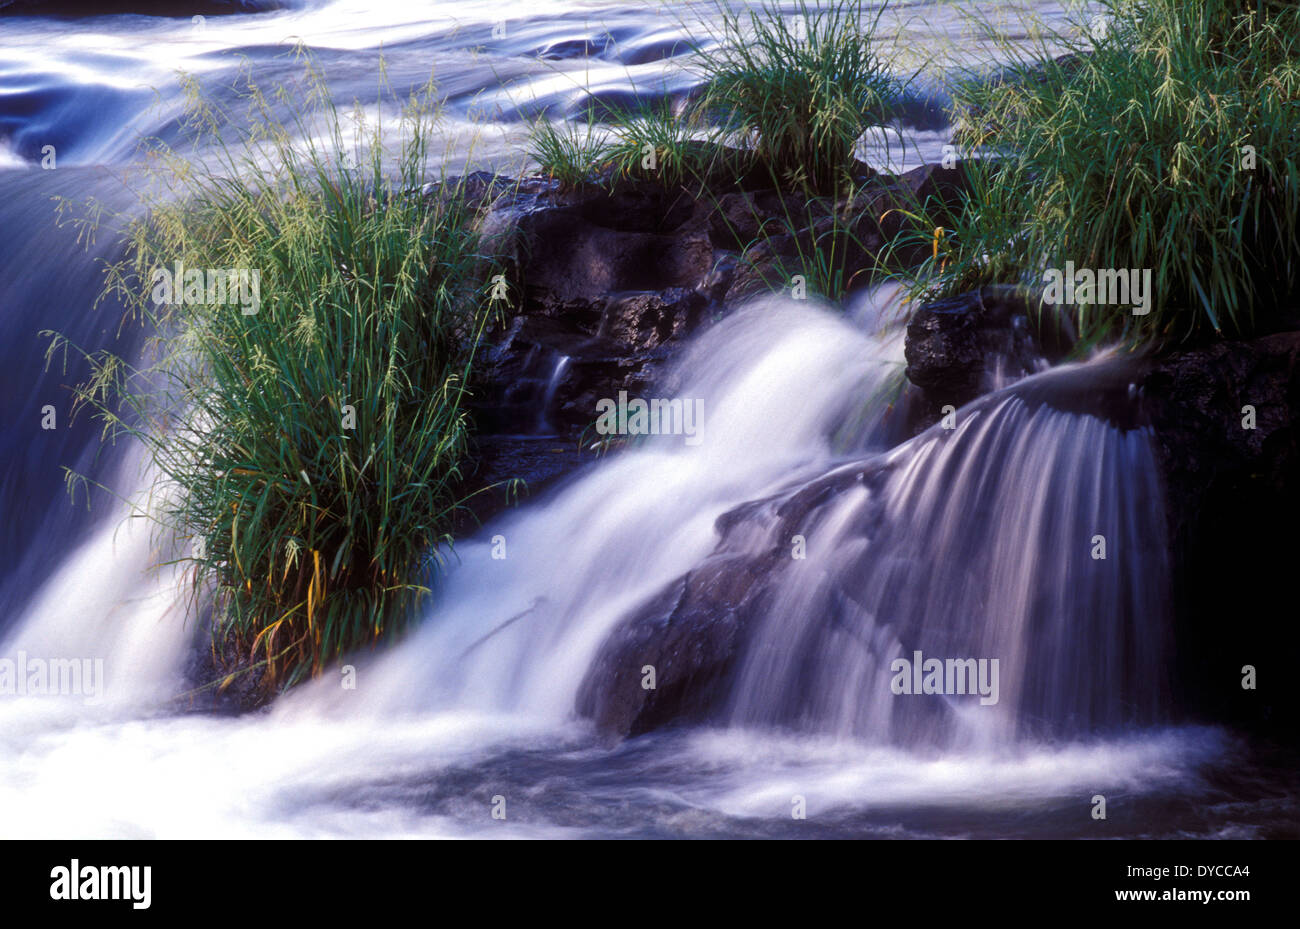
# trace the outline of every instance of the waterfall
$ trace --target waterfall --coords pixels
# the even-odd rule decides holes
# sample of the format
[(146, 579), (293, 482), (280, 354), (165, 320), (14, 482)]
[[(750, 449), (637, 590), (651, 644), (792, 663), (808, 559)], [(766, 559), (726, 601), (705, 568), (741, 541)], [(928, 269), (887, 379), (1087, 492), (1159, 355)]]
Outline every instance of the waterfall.
[[(96, 695), (0, 695), (0, 835), (9, 836), (767, 836), (1096, 835), (1081, 803), (1098, 791), (1126, 798), (1113, 834), (1252, 834), (1269, 829), (1290, 782), (1265, 769), (1258, 786), (1230, 780), (1242, 754), (1224, 731), (1182, 725), (1164, 677), (1172, 652), (1165, 517), (1149, 427), (1124, 360), (1105, 355), (1010, 382), (916, 435), (919, 400), (905, 378), (903, 311), (892, 288), (870, 289), (841, 311), (773, 296), (732, 312), (683, 344), (653, 398), (700, 404), (699, 443), (678, 434), (621, 437), (621, 445), (457, 542), (447, 570), (431, 571), (423, 618), (403, 638), (345, 658), (357, 686), (342, 687), (337, 666), (252, 714), (197, 712), (182, 699), (203, 638), (172, 543), (117, 501), (153, 486), (147, 464), (125, 447), (104, 446), (90, 418), (68, 421), (70, 390), (87, 372), (73, 355), (46, 366), (41, 329), (58, 330), (85, 349), (136, 353), (140, 334), (110, 301), (92, 310), (117, 230), (110, 220), (91, 243), (54, 221), (51, 197), (99, 201), (110, 212), (132, 208), (118, 179), (142, 133), (178, 142), (176, 68), (205, 75), (226, 105), (236, 60), (246, 55), (268, 88), (295, 72), (284, 38), (298, 35), (317, 49), (337, 100), (366, 99), (382, 43), (394, 87), (418, 85), (436, 60), (447, 104), (449, 170), (458, 171), (482, 112), (496, 119), (476, 156), (510, 164), (527, 132), (521, 119), (577, 106), (591, 88), (633, 99), (645, 86), (684, 91), (691, 82), (665, 63), (682, 30), (643, 6), (552, 0), (543, 6), (454, 0), (432, 13), (402, 4), (333, 0), (262, 16), (213, 17), (200, 31), (186, 18), (105, 17), (91, 24), (7, 18), (0, 88), (0, 280), (6, 316), (0, 399), (5, 421), (0, 498), (0, 661), (102, 661)], [(626, 675), (639, 694), (642, 662), (614, 663), (612, 645), (684, 578), (727, 559), (749, 566), (750, 598), (731, 616), (736, 638), (712, 697), (682, 724), (612, 741), (580, 709), (589, 682)], [(895, 694), (896, 662), (923, 659), (998, 660), (997, 702), (972, 694)], [(546, 432), (577, 368), (561, 356), (517, 425)], [(596, 9), (619, 45), (608, 57), (538, 62), (539, 53), (589, 41)], [(938, 8), (903, 38), (956, 34), (962, 20)], [(63, 467), (107, 486), (68, 502)], [(924, 129), (919, 148), (936, 160), (950, 132)], [(486, 812), (495, 794), (510, 797), (511, 820), (497, 823)], [(791, 823), (790, 795), (807, 796), (809, 821)], [(58, 148), (58, 168), (38, 168), (46, 143)], [(40, 428), (46, 405), (56, 408), (58, 429)], [(703, 647), (688, 628), (680, 650)]]
[(885, 443), (893, 424), (886, 404), (869, 402), (902, 372), (902, 329), (869, 334), (827, 311), (772, 298), (716, 325), (685, 353), (664, 397), (704, 402), (702, 442), (691, 446), (680, 436), (656, 436), (616, 456), (457, 547), (457, 562), (438, 586), (424, 626), (365, 673), (375, 681), (365, 697), (377, 711), (465, 705), (486, 709), (528, 711), (559, 720), (572, 715), (576, 690), (602, 641), (629, 610), (708, 554), (715, 544), (715, 520), (737, 504), (769, 493), (839, 455)]
[(139, 335), (134, 326), (118, 337), (122, 308), (111, 300), (90, 311), (103, 284), (98, 262), (112, 258), (113, 223), (106, 223), (91, 248), (79, 239), (77, 228), (57, 225), (50, 199), (78, 189), (113, 210), (126, 206), (122, 190), (109, 179), (85, 169), (61, 168), (56, 171), (22, 170), (0, 171), (0, 227), (8, 231), (0, 256), (6, 331), (0, 375), (0, 408), (6, 425), (0, 444), (0, 511), (5, 515), (0, 530), (0, 637), (40, 584), (84, 539), (111, 500), (107, 494), (78, 492), (73, 506), (64, 485), (64, 466), (106, 484), (117, 463), (118, 449), (101, 447), (99, 426), (89, 416), (72, 417), (70, 387), (84, 380), (89, 371), (74, 352), (56, 354), (47, 366), (42, 330), (58, 330), (86, 352), (108, 347), (129, 355)]
[(539, 434), (546, 434), (553, 430), (550, 418), (550, 410), (571, 361), (570, 355), (559, 354), (551, 374), (547, 382), (540, 401), (535, 431)]
[[(865, 297), (857, 326), (819, 309), (773, 298), (725, 320), (703, 335), (679, 367), (680, 396), (704, 400), (704, 440), (697, 448), (665, 435), (616, 457), (458, 548), (459, 562), (440, 584), (422, 629), (363, 672), (376, 681), (365, 697), (377, 712), (465, 706), (569, 719), (583, 677), (601, 674), (599, 647), (649, 599), (714, 553), (722, 520), (729, 552), (789, 551), (795, 533), (807, 544), (799, 557), (777, 557), (763, 582), (762, 608), (744, 620), (750, 630), (719, 721), (736, 726), (780, 726), (919, 747), (987, 744), (1019, 737), (1078, 734), (1163, 719), (1169, 624), (1163, 510), (1150, 436), (1127, 389), (1129, 366), (1109, 357), (1053, 369), (989, 395), (915, 438), (890, 448), (901, 404), (885, 389), (901, 364), (901, 332), (885, 324), (887, 293)], [(896, 695), (890, 688), (893, 661), (917, 653), (936, 659), (998, 659), (999, 687), (995, 702), (971, 695)], [(777, 515), (793, 496), (815, 494), (820, 486), (832, 489), (795, 524)]]
[[(1029, 735), (1063, 735), (1158, 721), (1166, 709), (1169, 627), (1165, 527), (1159, 478), (1148, 429), (1057, 408), (1040, 395), (1073, 380), (1075, 395), (1105, 396), (1107, 376), (1123, 392), (1125, 366), (1103, 359), (1037, 375), (965, 408), (912, 441), (862, 464), (841, 468), (839, 492), (793, 527), (783, 524), (770, 530), (786, 536), (795, 528), (808, 540), (804, 558), (789, 558), (766, 583), (773, 596), (753, 621), (757, 627), (731, 695), (729, 718), (735, 724), (786, 724), (915, 745), (977, 744)], [(929, 660), (944, 663), (946, 690), (949, 660), (960, 660), (957, 693), (923, 694), (914, 685)], [(988, 692), (978, 696), (968, 660), (997, 663)]]
[[(194, 616), (188, 615), (181, 568), (169, 562), (177, 556), (165, 538), (159, 538), (147, 517), (138, 516), (124, 520), (102, 520), (87, 540), (72, 550), (40, 588), (8, 636), (0, 639), (0, 657), (26, 656), (26, 660), (80, 662), (87, 671), (95, 667), (93, 685), (85, 683), (63, 701), (65, 708), (104, 703), (119, 707), (147, 705), (172, 697), (183, 688), (183, 670), (196, 640)], [(95, 693), (83, 692), (91, 685)]]

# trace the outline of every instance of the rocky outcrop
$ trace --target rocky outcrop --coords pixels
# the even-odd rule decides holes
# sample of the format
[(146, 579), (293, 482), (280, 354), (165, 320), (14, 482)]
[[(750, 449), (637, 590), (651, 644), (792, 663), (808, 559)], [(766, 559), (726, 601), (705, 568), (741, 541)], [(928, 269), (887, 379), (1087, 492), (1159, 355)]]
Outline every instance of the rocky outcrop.
[[(1141, 385), (1152, 411), (1166, 491), (1178, 631), (1181, 702), (1199, 716), (1268, 728), (1294, 727), (1298, 720), (1289, 661), (1300, 649), (1292, 578), (1300, 559), (1300, 399), (1300, 332), (1281, 332), (1246, 341), (1219, 342), (1156, 359)], [(1258, 689), (1243, 689), (1243, 666), (1257, 668)]]
[[(754, 594), (763, 568), (761, 559), (733, 555), (714, 558), (671, 585), (608, 638), (593, 664), (598, 673), (589, 673), (577, 700), (577, 712), (593, 719), (602, 732), (619, 735), (638, 735), (666, 724), (699, 720), (714, 710), (724, 695), (753, 607), (748, 601)], [(647, 673), (654, 673), (654, 686), (648, 686)]]
[(577, 435), (595, 419), (595, 400), (624, 390), (641, 391), (654, 379), (666, 354), (660, 347), (695, 330), (705, 321), (711, 295), (704, 283), (712, 267), (713, 253), (706, 234), (695, 218), (699, 207), (687, 196), (650, 183), (628, 182), (611, 190), (594, 186), (568, 191), (543, 178), (497, 182), (498, 190), (482, 221), (483, 234), (509, 281), (510, 307), (498, 328), (488, 335), (489, 347), (478, 365), (479, 423), (490, 431), (528, 431), (536, 428)]
[(908, 380), (922, 390), (930, 410), (930, 422), (937, 420), (941, 409), (948, 404), (957, 409), (990, 390), (1033, 373), (1065, 357), (1076, 338), (1071, 325), (1020, 288), (990, 284), (975, 291), (929, 303), (915, 309), (909, 322), (905, 349)]
[(672, 346), (749, 296), (784, 288), (816, 251), (827, 255), (827, 271), (840, 277), (849, 291), (869, 284), (877, 259), (895, 264), (924, 258), (925, 246), (892, 247), (908, 227), (902, 212), (925, 202), (937, 210), (955, 205), (965, 184), (965, 169), (926, 166), (897, 177), (877, 175), (860, 165), (864, 188), (848, 203), (767, 188), (724, 151), (703, 188), (669, 187), (648, 179), (622, 178), (569, 190), (539, 176), (518, 181), (482, 174), (430, 190), (431, 197), (451, 188), (483, 210), (482, 233), (509, 281), (510, 305), (479, 366), (479, 420), (488, 430), (518, 429), (544, 399), (548, 427), (577, 434), (593, 422), (596, 399), (645, 389), (659, 376)]

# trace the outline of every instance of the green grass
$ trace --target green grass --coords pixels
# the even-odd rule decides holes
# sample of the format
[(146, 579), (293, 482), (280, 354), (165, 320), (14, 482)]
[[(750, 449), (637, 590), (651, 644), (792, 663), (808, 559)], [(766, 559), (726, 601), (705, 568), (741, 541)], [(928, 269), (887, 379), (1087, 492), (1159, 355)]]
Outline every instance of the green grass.
[[(402, 628), (419, 600), (429, 570), (447, 555), (452, 521), (464, 503), (462, 473), (471, 435), (465, 396), (474, 353), (489, 316), (486, 275), (467, 209), (457, 196), (422, 197), (430, 138), (438, 120), (428, 88), (406, 101), (384, 101), (390, 112), (401, 104), (401, 125), (390, 137), (360, 114), (340, 115), (309, 63), (303, 86), (282, 87), (269, 100), (249, 75), (240, 97), (249, 112), (233, 117), (206, 100), (190, 81), (188, 123), (207, 160), (201, 162), (160, 145), (153, 150), (145, 213), (128, 227), (126, 260), (108, 270), (108, 289), (127, 300), (152, 337), (146, 362), (138, 368), (110, 355), (93, 356), (95, 375), (79, 396), (103, 418), (109, 436), (130, 435), (143, 442), (158, 476), (150, 514), (168, 529), (191, 539), (195, 601), (214, 604), (218, 652), (261, 665), (268, 683), (286, 684), (320, 670), (327, 661)], [(262, 299), (254, 316), (237, 306), (154, 303), (149, 285), (154, 269), (178, 262), (191, 269), (260, 269)], [(301, 100), (282, 121), (275, 105)]]
[(556, 122), (544, 116), (536, 121), (532, 128), (526, 150), (527, 155), (538, 164), (541, 171), (567, 188), (574, 188), (594, 181), (597, 175), (610, 161), (611, 151), (607, 135), (589, 121), (563, 120)]
[[(674, 187), (710, 178), (719, 167), (739, 176), (756, 164), (765, 170), (773, 187), (825, 195), (842, 192), (850, 185), (856, 144), (866, 130), (892, 117), (902, 88), (871, 45), (885, 5), (868, 13), (864, 0), (835, 0), (827, 5), (798, 0), (789, 16), (772, 0), (739, 12), (722, 0), (709, 0), (699, 21), (683, 25), (702, 33), (705, 40), (686, 67), (706, 84), (702, 95), (681, 105), (666, 97), (615, 114), (608, 127), (596, 128), (594, 120), (557, 122), (542, 118), (534, 125), (527, 151), (543, 172), (571, 188), (594, 180), (607, 170), (611, 178), (640, 177)], [(745, 154), (719, 166), (717, 156), (724, 144)]]
[(696, 54), (691, 69), (705, 81), (704, 91), (689, 111), (696, 126), (717, 125), (720, 129), (708, 138), (745, 151), (741, 172), (785, 192), (778, 215), (763, 217), (759, 230), (742, 243), (741, 263), (768, 288), (840, 301), (852, 290), (866, 283), (889, 264), (889, 256), (874, 257), (867, 248), (856, 202), (864, 187), (854, 176), (856, 147), (864, 132), (893, 118), (906, 82), (893, 77), (889, 62), (872, 48), (886, 5), (869, 8), (860, 0), (786, 4), (765, 1), (742, 10), (720, 1), (705, 5), (713, 14), (703, 31), (710, 42)]
[(671, 188), (703, 182), (713, 165), (718, 131), (704, 125), (691, 105), (678, 106), (667, 97), (611, 111), (607, 122), (598, 124), (590, 113), (586, 120), (553, 121), (544, 117), (533, 123), (526, 152), (544, 174), (570, 189), (586, 184), (601, 182), (613, 183), (626, 178), (650, 180)]
[[(956, 88), (957, 115), (965, 122), (964, 145), (999, 157), (973, 166), (974, 193), (919, 283), (931, 293), (956, 293), (986, 282), (1022, 282), (1033, 287), (1047, 268), (1151, 269), (1154, 295), (1149, 315), (1134, 315), (1128, 306), (1085, 305), (1075, 308), (1085, 343), (1103, 339), (1139, 344), (1177, 340), (1206, 333), (1242, 336), (1265, 326), (1279, 305), (1294, 300), (1300, 272), (1300, 15), (1296, 5), (1268, 4), (1264, 16), (1253, 15), (1255, 0), (1103, 0), (1098, 6), (1112, 22), (1099, 39), (1093, 34), (1048, 36), (1076, 56), (1070, 64), (1057, 63), (1044, 49), (1025, 53), (1003, 40), (999, 51), (1014, 60), (1012, 78), (1001, 83), (971, 78)], [(1247, 167), (1246, 145), (1254, 150), (1255, 168)]]
[(677, 104), (668, 96), (616, 113), (611, 123), (612, 138), (605, 154), (617, 177), (634, 177), (656, 181), (666, 187), (676, 187), (703, 183), (715, 163), (717, 132), (704, 125), (695, 107), (688, 103)]
[(868, 128), (890, 119), (898, 100), (899, 86), (871, 45), (885, 5), (868, 14), (862, 0), (840, 0), (824, 5), (796, 0), (793, 16), (786, 16), (777, 2), (766, 2), (739, 12), (720, 0), (716, 9), (716, 25), (708, 27), (713, 43), (698, 53), (695, 68), (708, 84), (700, 105), (722, 120), (735, 139), (751, 147), (778, 186), (829, 195), (843, 188), (852, 168), (855, 144)]

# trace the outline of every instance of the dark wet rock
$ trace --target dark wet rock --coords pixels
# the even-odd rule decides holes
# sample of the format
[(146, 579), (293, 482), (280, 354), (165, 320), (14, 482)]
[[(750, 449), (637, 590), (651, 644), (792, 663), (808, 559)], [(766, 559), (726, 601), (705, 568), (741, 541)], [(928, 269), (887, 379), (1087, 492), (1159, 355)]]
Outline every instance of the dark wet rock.
[[(1173, 487), (1185, 493), (1188, 499), (1202, 498), (1223, 481), (1254, 480), (1280, 493), (1300, 474), (1297, 425), (1300, 412), (1300, 332), (1283, 332), (1248, 341), (1220, 342), (1201, 348), (1171, 354), (1156, 362), (1142, 386), (1157, 405), (1162, 447)], [(1246, 427), (1253, 410), (1254, 428)]]
[(835, 241), (833, 268), (850, 290), (869, 284), (876, 257), (887, 249), (887, 235), (905, 227), (889, 217), (911, 204), (955, 202), (965, 182), (964, 169), (922, 168), (899, 177), (879, 176), (860, 165), (866, 189), (852, 203), (761, 187), (761, 174), (742, 152), (699, 141), (691, 157), (710, 164), (703, 186), (670, 187), (649, 179), (601, 177), (598, 182), (569, 189), (540, 176), (516, 181), (483, 173), (426, 189), (427, 196), (460, 196), (482, 211), (482, 233), (509, 284), (510, 301), (500, 325), (489, 334), (475, 393), (481, 424), (491, 431), (530, 431), (541, 421), (577, 433), (593, 423), (596, 400), (650, 387), (675, 345), (746, 297), (788, 286), (812, 253)]
[[(617, 226), (583, 215), (582, 206), (545, 211), (523, 218), (519, 228), (526, 249), (520, 260), (524, 284), (534, 302), (544, 307), (569, 301), (601, 299), (613, 292), (654, 290), (692, 286), (704, 277), (712, 265), (712, 250), (705, 235), (679, 233), (680, 225), (671, 223), (670, 205), (664, 204), (663, 213), (648, 207), (637, 209), (629, 204), (628, 221)], [(642, 222), (667, 225), (665, 232), (638, 227)]]
[(489, 430), (525, 432), (554, 427), (575, 434), (593, 422), (597, 399), (648, 387), (663, 356), (662, 344), (686, 336), (704, 322), (711, 299), (699, 288), (712, 271), (713, 253), (692, 197), (646, 182), (625, 182), (611, 189), (595, 185), (569, 191), (541, 178), (504, 184), (475, 178), (471, 194), (493, 204), (483, 219), (483, 233), (510, 281), (510, 306), (500, 324), (489, 336), (478, 369), (476, 394), (481, 424)]
[[(695, 569), (670, 584), (625, 619), (604, 642), (588, 670), (575, 702), (577, 713), (592, 720), (606, 737), (634, 736), (667, 725), (715, 718), (722, 705), (753, 626), (778, 588), (781, 567), (789, 564), (788, 550), (778, 540), (788, 539), (817, 509), (848, 487), (880, 473), (879, 461), (872, 459), (859, 466), (847, 466), (776, 497), (747, 503), (719, 517), (717, 524), (720, 539), (714, 554)], [(654, 688), (646, 686), (649, 670), (653, 669)]]
[[(706, 718), (725, 694), (727, 681), (733, 669), (750, 604), (746, 602), (761, 567), (752, 558), (714, 558), (669, 587), (607, 640), (594, 662), (577, 699), (577, 712), (592, 719), (605, 734), (636, 735), (666, 724)], [(653, 690), (642, 685), (649, 668), (655, 677)]]
[(964, 196), (970, 192), (969, 164), (958, 160), (951, 168), (936, 164), (923, 165), (897, 176), (890, 189), (894, 196), (904, 203), (910, 202), (924, 206), (938, 207), (952, 211), (959, 207)]
[[(1152, 406), (1160, 460), (1165, 481), (1179, 623), (1179, 675), (1182, 703), (1205, 718), (1292, 731), (1299, 718), (1288, 666), (1280, 658), (1300, 651), (1292, 579), (1300, 556), (1300, 412), (1300, 332), (1284, 332), (1245, 341), (1222, 342), (1165, 356), (1155, 363), (1141, 386)], [(1246, 691), (1241, 685), (1244, 665), (1257, 667), (1259, 689)], [(1253, 407), (1254, 428), (1248, 428), (1250, 411)]]
[(938, 419), (943, 406), (961, 407), (1001, 383), (1017, 380), (1062, 359), (1073, 345), (1074, 334), (1068, 322), (1018, 288), (990, 284), (975, 291), (928, 303), (916, 309), (909, 322), (905, 350), (908, 380), (922, 390), (931, 413), (927, 423)]
[(775, 190), (756, 193), (736, 191), (721, 195), (717, 201), (716, 208), (709, 217), (709, 239), (716, 248), (737, 251), (741, 250), (765, 233), (779, 232), (787, 227), (781, 220), (788, 209)]
[[(722, 515), (716, 523), (720, 538), (716, 551), (699, 566), (654, 595), (615, 629), (590, 665), (576, 701), (577, 713), (594, 721), (601, 732), (610, 737), (634, 736), (665, 725), (716, 718), (756, 619), (761, 616), (780, 585), (781, 569), (791, 563), (785, 541), (809, 522), (819, 509), (851, 486), (879, 479), (883, 472), (880, 460), (874, 457), (857, 464), (845, 466), (777, 496), (744, 504)], [(649, 668), (653, 668), (655, 687), (643, 686)]]
[(701, 323), (709, 301), (702, 292), (679, 287), (671, 287), (666, 289), (611, 296), (606, 304), (602, 330), (603, 336), (637, 352), (645, 352), (656, 348), (671, 339), (677, 338), (697, 328)]

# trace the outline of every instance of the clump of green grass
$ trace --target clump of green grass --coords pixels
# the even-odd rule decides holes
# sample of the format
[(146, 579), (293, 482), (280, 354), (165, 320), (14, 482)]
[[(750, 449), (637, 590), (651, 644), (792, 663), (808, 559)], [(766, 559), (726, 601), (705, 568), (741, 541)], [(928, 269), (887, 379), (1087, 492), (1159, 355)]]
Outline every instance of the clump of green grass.
[[(425, 589), (426, 574), (451, 546), (450, 526), (464, 502), (461, 477), (471, 430), (464, 403), (473, 357), (488, 318), (484, 269), (467, 207), (459, 197), (421, 195), (436, 113), (428, 87), (402, 103), (400, 127), (391, 138), (358, 110), (349, 127), (309, 63), (304, 87), (282, 87), (269, 99), (249, 75), (240, 97), (249, 106), (245, 118), (232, 119), (190, 85), (188, 120), (197, 144), (193, 159), (157, 144), (143, 214), (127, 229), (125, 260), (109, 269), (108, 289), (128, 301), (153, 338), (141, 367), (105, 354), (92, 357), (95, 375), (78, 396), (103, 418), (107, 432), (141, 440), (167, 493), (151, 513), (163, 526), (195, 542), (192, 557), (195, 599), (213, 603), (218, 651), (261, 666), (269, 683), (292, 683), (340, 655), (402, 628)], [(239, 306), (155, 302), (152, 275), (179, 262), (187, 269), (255, 269), (260, 272), (260, 304), (252, 315)]]
[(594, 181), (597, 175), (610, 161), (611, 149), (606, 133), (598, 130), (592, 121), (563, 120), (556, 122), (543, 116), (533, 124), (527, 147), (527, 155), (540, 166), (541, 171), (567, 188), (574, 188)]
[(870, 44), (886, 6), (882, 3), (871, 16), (863, 11), (863, 0), (838, 0), (825, 6), (796, 0), (792, 17), (785, 14), (781, 5), (770, 0), (741, 12), (718, 0), (714, 44), (698, 52), (697, 68), (708, 83), (701, 105), (719, 116), (735, 136), (752, 144), (756, 156), (780, 186), (828, 194), (842, 188), (853, 167), (855, 145), (866, 129), (887, 120), (895, 110), (900, 88)]
[(1045, 37), (1071, 56), (1059, 61), (1044, 48), (1026, 54), (1004, 40), (1000, 51), (1014, 62), (1012, 79), (991, 83), (981, 79), (964, 80), (955, 93), (957, 112), (968, 125), (965, 143), (997, 157), (970, 164), (974, 192), (930, 267), (929, 290), (954, 293), (988, 281), (1037, 283), (1047, 268), (1151, 269), (1153, 295), (1149, 314), (1134, 316), (1129, 306), (1078, 306), (1078, 323), (1086, 341), (1119, 339), (1138, 344), (1205, 333), (1248, 334), (1281, 303), (1295, 298), (1300, 268), (1300, 7), (1242, 0), (1103, 0), (1096, 6), (1108, 25)]
[(655, 180), (668, 188), (703, 182), (709, 173), (716, 151), (717, 133), (702, 124), (694, 107), (689, 104), (679, 105), (666, 96), (616, 113), (611, 125), (612, 138), (607, 151), (608, 160), (618, 176)]

